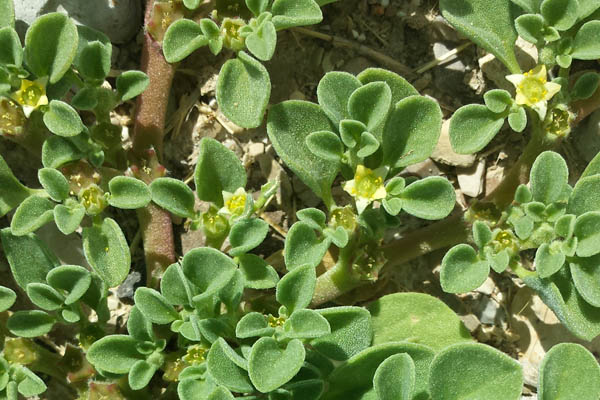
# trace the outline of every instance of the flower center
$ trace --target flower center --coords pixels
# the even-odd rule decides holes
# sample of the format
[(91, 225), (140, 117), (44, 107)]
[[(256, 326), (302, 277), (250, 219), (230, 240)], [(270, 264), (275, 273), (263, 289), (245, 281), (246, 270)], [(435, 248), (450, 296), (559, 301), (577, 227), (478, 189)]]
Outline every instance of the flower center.
[(191, 365), (197, 365), (205, 361), (208, 351), (205, 347), (198, 345), (194, 345), (189, 347), (186, 355), (182, 357), (182, 360)]
[(525, 77), (519, 86), (519, 89), (526, 98), (532, 103), (536, 103), (544, 99), (548, 92), (545, 86), (547, 82), (546, 77), (534, 77), (528, 72), (524, 73)]
[(25, 124), (25, 117), (21, 108), (14, 102), (10, 100), (6, 99), (0, 99), (0, 133), (3, 133), (13, 135), (18, 134), (20, 130)]
[(107, 201), (103, 191), (96, 185), (92, 184), (80, 192), (80, 200), (89, 215), (96, 215), (102, 212), (107, 205)]
[(268, 323), (270, 327), (274, 328), (283, 326), (285, 322), (285, 318), (283, 317), (276, 317), (272, 315), (269, 315), (268, 319)]
[(379, 176), (375, 175), (372, 169), (364, 168), (364, 173), (355, 175), (355, 193), (360, 197), (368, 198), (372, 198), (376, 192), (383, 183), (383, 179)]
[(331, 222), (336, 229), (339, 225), (349, 232), (354, 231), (356, 224), (356, 217), (351, 207), (345, 207), (343, 208), (338, 208), (333, 211), (331, 215)]
[(37, 84), (32, 81), (29, 86), (22, 91), (20, 98), (20, 103), (24, 105), (35, 107), (44, 93), (43, 88)]
[(227, 208), (233, 215), (242, 214), (245, 208), (246, 200), (246, 195), (244, 194), (238, 194), (240, 195), (235, 195), (225, 202), (225, 204)]

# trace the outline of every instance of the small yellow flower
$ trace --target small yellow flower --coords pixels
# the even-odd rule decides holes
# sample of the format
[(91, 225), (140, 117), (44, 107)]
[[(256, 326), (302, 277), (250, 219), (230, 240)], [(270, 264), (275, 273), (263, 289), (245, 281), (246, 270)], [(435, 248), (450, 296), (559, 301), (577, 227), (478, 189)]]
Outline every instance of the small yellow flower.
[(362, 165), (358, 165), (356, 170), (354, 179), (346, 182), (343, 189), (355, 198), (357, 210), (359, 214), (373, 201), (383, 199), (386, 197), (386, 192), (384, 184), (384, 180), (388, 171), (387, 166), (372, 170)]
[(239, 188), (233, 193), (225, 191), (222, 192), (223, 195), (224, 205), (219, 211), (220, 214), (230, 215), (234, 217), (238, 217), (243, 214), (244, 210), (245, 210), (247, 194), (244, 188)]
[(512, 83), (516, 88), (516, 96), (515, 100), (518, 105), (525, 105), (535, 110), (539, 115), (542, 120), (545, 118), (547, 110), (547, 102), (557, 93), (561, 90), (561, 85), (547, 81), (547, 71), (545, 65), (541, 64), (528, 72), (521, 74), (506, 75), (506, 79)]
[(22, 106), (25, 116), (28, 118), (33, 111), (41, 106), (48, 105), (48, 99), (46, 95), (46, 88), (47, 78), (31, 81), (26, 79), (22, 79), (20, 89), (13, 93), (12, 98)]

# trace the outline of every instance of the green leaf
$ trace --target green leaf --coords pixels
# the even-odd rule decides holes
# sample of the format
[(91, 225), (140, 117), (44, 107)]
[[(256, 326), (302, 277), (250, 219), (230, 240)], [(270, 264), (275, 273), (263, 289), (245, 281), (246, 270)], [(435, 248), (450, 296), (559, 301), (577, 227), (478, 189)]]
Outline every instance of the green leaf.
[(596, 255), (591, 257), (583, 258), (576, 257), (570, 260), (570, 270), (574, 284), (579, 294), (586, 302), (595, 307), (600, 307), (600, 288), (598, 284), (600, 277), (600, 255)]
[(14, 7), (13, 0), (0, 0), (0, 28), (7, 27), (14, 27), (15, 23)]
[(521, 73), (514, 51), (517, 35), (513, 23), (516, 13), (512, 4), (508, 1), (486, 0), (466, 0), (458, 2), (454, 0), (440, 0), (440, 7), (443, 16), (461, 33), (466, 36), (478, 45), (493, 54), (508, 68), (511, 73)]
[(500, 89), (492, 89), (494, 90), (487, 91), (484, 95), (484, 99), (486, 107), (491, 111), (495, 113), (501, 113), (505, 111), (512, 103), (512, 96), (508, 91)]
[(149, 186), (153, 202), (173, 214), (180, 217), (187, 218), (193, 218), (195, 215), (194, 207), (195, 203), (194, 192), (183, 182), (173, 178), (157, 178)]
[(129, 372), (129, 371), (137, 361), (145, 359), (145, 356), (138, 352), (136, 346), (139, 342), (135, 339), (126, 335), (110, 335), (102, 338), (92, 344), (86, 355), (87, 360), (95, 367), (107, 372), (118, 374), (124, 374)]
[(127, 330), (131, 337), (132, 337), (139, 341), (145, 341), (154, 342), (156, 339), (153, 331), (153, 327), (151, 322), (147, 319), (137, 306), (131, 308), (127, 322)]
[(565, 268), (547, 279), (540, 279), (536, 277), (525, 277), (523, 280), (527, 285), (535, 290), (544, 302), (555, 314), (564, 326), (576, 336), (587, 341), (591, 341), (600, 334), (600, 308), (594, 307), (585, 301), (579, 294), (573, 283), (570, 275), (568, 269)]
[(129, 372), (128, 377), (128, 382), (131, 389), (136, 390), (140, 390), (147, 386), (154, 374), (158, 368), (157, 366), (151, 364), (144, 360), (139, 360), (132, 366)]
[(360, 146), (359, 144), (360, 150), (357, 152), (357, 156), (363, 158), (367, 157), (375, 153), (379, 149), (380, 145), (379, 141), (371, 133), (364, 131), (360, 137)]
[(213, 343), (207, 357), (207, 367), (211, 377), (219, 384), (233, 391), (238, 392), (246, 393), (255, 391), (247, 372), (233, 361), (232, 358), (241, 358), (227, 343), (223, 338), (220, 338)]
[(246, 253), (261, 244), (268, 234), (269, 228), (268, 223), (258, 218), (241, 219), (232, 226), (229, 236), (229, 240), (232, 247), (229, 253), (232, 256), (238, 256)]
[(326, 221), (326, 214), (322, 211), (318, 209), (314, 208), (306, 208), (301, 210), (297, 211), (296, 215), (298, 220), (308, 225), (315, 230), (321, 231), (325, 227)]
[(416, 375), (414, 363), (409, 355), (405, 353), (403, 354), (396, 354), (389, 357), (381, 363), (377, 369), (373, 378), (373, 384), (378, 400), (411, 400), (413, 397), (413, 393)]
[[(429, 385), (432, 400), (458, 400), (467, 398), (480, 399), (494, 398), (506, 400), (520, 400), (523, 384), (523, 372), (519, 363), (505, 354), (487, 345), (476, 343), (462, 343), (449, 346), (437, 354), (431, 365), (431, 369)], [(456, 368), (458, 364), (463, 368)]]
[(165, 58), (169, 63), (173, 63), (181, 61), (201, 47), (207, 45), (209, 40), (203, 33), (199, 24), (189, 19), (179, 19), (170, 25), (165, 33), (163, 41), (163, 50)]
[(305, 355), (305, 348), (301, 341), (297, 339), (292, 339), (283, 349), (274, 338), (267, 337), (263, 337), (253, 344), (248, 363), (248, 370), (250, 378), (257, 390), (263, 393), (270, 392), (280, 387), (291, 380), (298, 372), (304, 363)]
[(509, 126), (516, 132), (520, 133), (526, 128), (527, 124), (527, 115), (524, 107), (519, 107), (516, 112), (511, 112), (508, 117)]
[(386, 120), (391, 105), (392, 95), (391, 90), (385, 82), (372, 82), (358, 88), (351, 94), (348, 103), (348, 110), (351, 118), (361, 122), (366, 125), (369, 131), (373, 131)]
[(133, 177), (121, 176), (113, 177), (109, 182), (109, 186), (110, 196), (108, 201), (111, 206), (123, 209), (135, 209), (145, 207), (151, 200), (151, 192), (147, 185), (142, 181)]
[(373, 346), (350, 358), (346, 363), (342, 364), (333, 371), (328, 378), (330, 386), (322, 400), (357, 399), (374, 399), (378, 397), (358, 397), (357, 394), (362, 394), (372, 390), (374, 377), (379, 367), (386, 359), (397, 354), (409, 354), (415, 366), (415, 387), (413, 395), (413, 399), (425, 399), (429, 398), (427, 391), (429, 368), (435, 354), (433, 350), (423, 345), (406, 342), (400, 343), (389, 343)]
[(261, 125), (268, 103), (271, 91), (271, 85), (269, 75), (265, 67), (259, 62), (243, 51), (239, 51), (237, 58), (229, 60), (224, 64), (218, 78), (216, 92), (218, 103), (224, 115), (237, 125), (246, 128), (255, 128)]
[(144, 287), (139, 287), (135, 293), (134, 298), (136, 306), (150, 322), (161, 325), (168, 324), (179, 318), (179, 314), (160, 293), (153, 289)]
[(323, 17), (320, 7), (314, 0), (274, 0), (271, 10), (273, 17), (273, 23), (277, 30), (285, 29), (296, 26), (302, 26), (318, 24), (322, 21)]
[(51, 168), (57, 168), (69, 162), (77, 160), (83, 157), (84, 153), (77, 148), (72, 142), (61, 137), (55, 136), (50, 136), (44, 143), (42, 149), (42, 163), (44, 167)]
[(229, 282), (237, 268), (233, 260), (216, 249), (208, 248), (199, 248), (190, 251), (183, 257), (182, 267), (185, 275), (191, 283), (197, 286), (201, 293), (206, 294), (213, 294), (222, 288)]
[(17, 296), (15, 292), (11, 289), (3, 286), (0, 286), (0, 312), (4, 312), (10, 308), (15, 303)]
[(234, 273), (233, 277), (229, 282), (224, 288), (220, 290), (219, 294), (219, 298), (228, 310), (232, 310), (236, 309), (239, 305), (244, 292), (245, 285), (244, 276), (238, 268)]
[(246, 0), (246, 5), (251, 12), (257, 17), (264, 12), (267, 8), (269, 4), (269, 0)]
[(2, 156), (0, 154), (0, 185), (3, 189), (0, 193), (0, 217), (2, 217), (11, 210), (16, 207), (30, 195), (30, 190), (19, 182), (12, 172)]
[(579, 77), (571, 90), (571, 95), (572, 99), (577, 100), (590, 98), (597, 90), (599, 86), (600, 80), (600, 75), (595, 72), (586, 72)]
[(175, 305), (190, 305), (193, 295), (189, 283), (188, 283), (181, 267), (178, 263), (170, 265), (165, 271), (160, 282), (160, 289), (161, 293), (170, 304)]
[(311, 339), (321, 337), (331, 333), (331, 328), (326, 318), (316, 311), (307, 309), (299, 309), (292, 313), (290, 317), (285, 322), (283, 327), (287, 337), (298, 339)]
[(277, 283), (276, 298), (281, 305), (285, 306), (290, 314), (299, 309), (306, 308), (310, 303), (312, 299), (316, 283), (316, 272), (314, 267), (310, 265), (305, 265), (296, 268), (289, 272)]
[(399, 197), (402, 199), (402, 209), (408, 213), (422, 219), (433, 220), (442, 219), (449, 215), (453, 209), (456, 201), (456, 197), (454, 189), (447, 179), (440, 177), (429, 177), (415, 182), (405, 187)]
[[(16, 369), (15, 374), (18, 378), (17, 377), (18, 384), (17, 389), (20, 394), (26, 397), (31, 397), (39, 395), (44, 392), (47, 388), (43, 380), (36, 375), (30, 370), (23, 366), (18, 366)], [(10, 393), (7, 398), (10, 400), (11, 398)], [(16, 392), (14, 398), (17, 398)]]
[[(515, 21), (515, 26), (516, 30), (521, 37), (527, 41), (535, 44), (539, 42), (544, 39), (544, 34), (545, 24), (544, 19), (541, 15), (537, 14), (526, 14), (518, 17)], [(501, 111), (494, 111), (497, 112), (503, 112)]]
[(306, 136), (315, 131), (334, 130), (326, 114), (317, 105), (302, 101), (287, 101), (272, 107), (269, 112), (267, 124), (267, 131), (270, 139), (277, 153), (289, 168), (318, 196), (327, 201), (331, 198), (331, 186), (340, 168), (340, 163), (324, 160), (312, 153), (306, 144)]
[(541, 4), (540, 11), (546, 22), (558, 30), (562, 31), (567, 30), (573, 26), (577, 20), (579, 15), (579, 5), (577, 0), (544, 0)]
[(213, 391), (210, 395), (207, 400), (235, 400), (235, 398), (231, 393), (230, 391), (222, 387), (219, 387)]
[(54, 209), (54, 219), (58, 228), (63, 234), (68, 235), (74, 232), (79, 226), (85, 215), (86, 210), (84, 206), (74, 200), (71, 201), (67, 200), (64, 205), (60, 204), (56, 205)]
[(393, 108), (383, 133), (383, 147), (385, 163), (391, 167), (403, 167), (418, 163), (428, 158), (436, 147), (441, 132), (442, 120), (441, 109), (436, 101), (422, 96), (409, 96), (399, 101)]
[(31, 283), (27, 285), (26, 291), (28, 296), (35, 305), (44, 310), (49, 311), (54, 311), (62, 307), (62, 305), (65, 299), (60, 293), (50, 286), (42, 283)]
[(339, 248), (345, 248), (348, 243), (349, 239), (349, 235), (347, 230), (343, 226), (338, 226), (335, 230), (331, 228), (326, 228), (323, 232), (326, 237), (330, 239), (332, 243), (336, 245)]
[(269, 326), (267, 319), (264, 315), (257, 312), (250, 312), (242, 317), (236, 326), (236, 337), (243, 339), (252, 337), (269, 336), (273, 335), (275, 329)]
[(76, 110), (66, 103), (58, 100), (52, 100), (49, 105), (49, 109), (44, 113), (43, 120), (47, 128), (53, 133), (59, 136), (66, 137), (76, 136), (83, 131), (84, 126)]
[(371, 312), (374, 335), (372, 345), (378, 345), (383, 343), (409, 341), (425, 345), (436, 351), (441, 350), (449, 345), (472, 340), (470, 334), (456, 314), (440, 300), (426, 294), (416, 293), (397, 293), (382, 297), (369, 305), (367, 309)]
[(554, 152), (546, 151), (539, 155), (533, 164), (530, 175), (530, 185), (534, 200), (541, 202), (547, 205), (559, 200), (562, 193), (563, 189), (568, 182), (568, 168), (566, 163), (560, 155)]
[(53, 268), (59, 265), (59, 261), (39, 238), (33, 234), (22, 236), (16, 236), (12, 235), (9, 228), (5, 228), (0, 231), (0, 236), (2, 247), (11, 268), (12, 275), (16, 282), (21, 288), (25, 289), (29, 283), (38, 282), (45, 282), (47, 273)]
[(536, 270), (541, 278), (546, 278), (552, 275), (561, 269), (565, 261), (565, 255), (561, 253), (554, 253), (551, 249), (549, 244), (544, 243), (537, 250), (534, 263), (535, 263)]
[(75, 58), (78, 46), (78, 34), (77, 29), (73, 21), (67, 16), (60, 13), (49, 13), (38, 18), (28, 29), (25, 38), (25, 57), (28, 66), (35, 75), (39, 77), (49, 76), (49, 80), (50, 84), (58, 82), (67, 71)]
[(69, 195), (70, 188), (69, 187), (69, 183), (62, 173), (55, 169), (51, 168), (43, 168), (38, 171), (38, 178), (42, 186), (48, 193), (52, 199), (59, 202), (65, 200)]
[(77, 30), (79, 39), (77, 46), (77, 53), (73, 62), (73, 66), (86, 78), (98, 81), (103, 81), (110, 72), (112, 52), (112, 45), (109, 38), (102, 32), (86, 26), (78, 25)]
[(32, 338), (44, 335), (50, 331), (55, 323), (55, 318), (43, 311), (37, 310), (31, 311), (18, 311), (11, 315), (6, 323), (6, 326), (11, 333), (17, 336), (27, 338)]
[(238, 256), (239, 267), (244, 277), (245, 287), (255, 289), (267, 289), (275, 287), (279, 281), (279, 277), (274, 268), (266, 263), (261, 257), (251, 254), (245, 254)]
[[(23, 59), (23, 51), (19, 37), (16, 31), (10, 26), (1, 27), (2, 25), (0, 22), (0, 65), (2, 64), (6, 65), (11, 64), (17, 67), (21, 67)], [(0, 4), (0, 12), (2, 6)]]
[(116, 81), (116, 85), (117, 93), (121, 100), (122, 101), (126, 101), (136, 97), (146, 90), (146, 89), (150, 83), (149, 77), (142, 71), (130, 70), (119, 75)]
[(481, 249), (487, 244), (492, 241), (492, 232), (488, 225), (482, 221), (477, 220), (473, 224), (473, 239), (478, 248)]
[(314, 339), (310, 342), (311, 346), (320, 353), (334, 360), (343, 361), (357, 354), (367, 348), (371, 343), (373, 332), (371, 321), (371, 316), (367, 310), (361, 307), (343, 306), (329, 308), (316, 310), (328, 321), (331, 330), (330, 334)]
[(13, 235), (20, 236), (33, 232), (53, 219), (53, 213), (54, 203), (47, 199), (33, 195), (24, 200), (17, 209), (11, 222), (11, 231)]
[(128, 245), (124, 235), (119, 226), (113, 219), (105, 218), (100, 224), (94, 225), (83, 229), (83, 246), (85, 257), (94, 270), (109, 287), (115, 287), (121, 284), (128, 275), (131, 263), (131, 257)]
[(573, 50), (571, 56), (576, 59), (585, 60), (592, 60), (600, 58), (600, 44), (596, 39), (600, 34), (600, 21), (594, 20), (586, 23), (581, 27), (575, 36), (572, 47)]
[(587, 212), (587, 213), (580, 215), (575, 222), (574, 233), (578, 240), (578, 243), (576, 253), (578, 257), (589, 257), (600, 253), (600, 212)]
[(195, 171), (195, 179), (196, 191), (199, 199), (215, 203), (219, 206), (223, 206), (223, 198), (222, 191), (233, 193), (239, 188), (245, 187), (246, 183), (246, 173), (244, 168), (240, 161), (234, 153), (216, 140), (209, 138), (203, 138), (200, 142), (200, 147), (197, 165)]
[(461, 244), (454, 247), (447, 252), (442, 261), (442, 266), (440, 274), (440, 282), (444, 291), (450, 293), (463, 293), (468, 292), (477, 288), (483, 284), (489, 274), (490, 267), (487, 262), (480, 260), (472, 247), (466, 244)]
[(485, 106), (477, 104), (471, 104), (459, 108), (453, 115), (451, 119), (449, 131), (451, 146), (458, 154), (469, 154), (477, 152), (483, 149), (496, 135), (501, 129), (504, 122), (504, 117), (491, 111)]
[(578, 216), (590, 211), (600, 211), (600, 175), (593, 175), (579, 180), (573, 189), (568, 202), (567, 212)]
[(273, 22), (269, 21), (265, 21), (252, 33), (246, 38), (245, 43), (248, 50), (258, 59), (262, 61), (267, 61), (271, 59), (275, 51), (277, 40), (277, 33)]
[(360, 81), (352, 75), (346, 72), (333, 71), (326, 73), (320, 81), (317, 88), (317, 94), (318, 102), (324, 113), (328, 116), (335, 126), (338, 126), (342, 120), (350, 119), (350, 115), (348, 109), (348, 102), (350, 97), (353, 92), (362, 86)]
[(379, 68), (368, 68), (361, 72), (357, 77), (360, 82), (364, 85), (374, 82), (385, 82), (391, 90), (392, 96), (391, 104), (394, 106), (401, 100), (407, 97), (419, 94), (417, 90), (406, 80), (394, 72)]
[(540, 366), (540, 371), (538, 391), (538, 399), (543, 400), (594, 400), (600, 397), (600, 367), (594, 356), (582, 346), (574, 343), (560, 343), (551, 348), (545, 356)]
[(319, 131), (309, 134), (306, 138), (306, 145), (310, 151), (322, 159), (333, 162), (339, 162), (343, 156), (344, 148), (339, 136), (332, 132), (328, 131)]
[(79, 300), (84, 295), (91, 285), (92, 277), (89, 271), (81, 266), (71, 265), (62, 265), (49, 271), (46, 280), (54, 289), (58, 289), (67, 292), (67, 297), (63, 300), (66, 305), (72, 304)]

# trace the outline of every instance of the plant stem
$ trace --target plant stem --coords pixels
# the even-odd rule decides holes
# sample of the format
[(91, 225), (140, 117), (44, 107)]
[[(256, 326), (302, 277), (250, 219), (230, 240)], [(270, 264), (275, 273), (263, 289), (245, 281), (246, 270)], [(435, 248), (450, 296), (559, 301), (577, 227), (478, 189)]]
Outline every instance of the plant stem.
[[(169, 95), (174, 75), (174, 67), (166, 62), (162, 54), (162, 46), (152, 38), (149, 33), (145, 32), (142, 53), (141, 68), (149, 77), (150, 83), (147, 89), (138, 97), (133, 136), (133, 153), (138, 157), (144, 159), (146, 150), (154, 148), (160, 158), (162, 154), (166, 115)], [(151, 203), (145, 208), (139, 209), (137, 213), (142, 233), (148, 285), (152, 286), (158, 282), (157, 277), (176, 259), (173, 230), (171, 218), (168, 212)], [(146, 4), (145, 25), (151, 20), (154, 0), (147, 0)]]

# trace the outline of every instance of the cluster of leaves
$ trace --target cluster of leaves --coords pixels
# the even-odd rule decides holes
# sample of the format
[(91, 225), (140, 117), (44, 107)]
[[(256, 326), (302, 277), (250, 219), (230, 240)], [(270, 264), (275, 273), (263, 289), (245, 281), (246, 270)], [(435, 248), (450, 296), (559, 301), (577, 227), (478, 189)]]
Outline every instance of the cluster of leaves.
[[(571, 130), (570, 124), (574, 118), (567, 105), (574, 101), (590, 98), (598, 87), (600, 76), (597, 72), (584, 73), (575, 81), (569, 82), (568, 71), (572, 59), (591, 60), (600, 58), (600, 47), (596, 38), (600, 34), (599, 3), (593, 0), (575, 0), (571, 1), (555, 0), (516, 0), (506, 1), (484, 0), (472, 0), (465, 2), (442, 0), (440, 5), (443, 15), (455, 28), (479, 45), (494, 54), (513, 75), (506, 76), (516, 87), (516, 97), (505, 90), (495, 89), (484, 94), (485, 105), (473, 104), (463, 106), (452, 116), (449, 134), (453, 148), (457, 153), (466, 154), (480, 151), (498, 134), (507, 118), (510, 126), (515, 132), (523, 132), (528, 124), (527, 110), (537, 111), (529, 115), (529, 119), (533, 118), (536, 126), (541, 125), (548, 132), (560, 137), (569, 134)], [(537, 46), (539, 53), (539, 67), (523, 75), (515, 55), (515, 46), (517, 35)], [(547, 82), (546, 70), (558, 65), (561, 69), (560, 76)]]
[[(329, 221), (324, 213), (314, 208), (298, 211), (299, 222), (293, 225), (286, 238), (285, 258), (288, 266), (307, 264), (317, 266), (331, 243), (340, 248), (346, 248), (352, 257), (351, 264), (358, 265), (363, 275), (376, 274), (380, 262), (376, 247), (383, 236), (386, 227), (399, 225), (398, 214), (402, 211), (427, 220), (443, 219), (453, 210), (456, 196), (452, 186), (445, 178), (431, 177), (420, 180), (396, 176), (406, 167), (425, 160), (434, 150), (440, 135), (442, 116), (439, 106), (434, 100), (420, 95), (405, 79), (389, 71), (373, 68), (364, 71), (357, 76), (341, 72), (330, 72), (319, 83), (317, 90), (318, 104), (302, 101), (287, 101), (273, 106), (269, 113), (267, 124), (268, 135), (278, 155), (295, 174), (323, 200), (328, 209)], [(346, 182), (343, 188), (354, 198), (355, 208), (337, 205), (332, 197), (332, 186), (340, 173)], [(372, 207), (375, 201), (380, 202), (383, 207)], [(368, 247), (366, 254), (355, 249)]]
[[(568, 183), (568, 170), (565, 160), (556, 153), (548, 151), (541, 154), (534, 163), (531, 171), (529, 186), (522, 185), (517, 189), (513, 203), (504, 211), (498, 220), (485, 220), (474, 212), (473, 239), (479, 251), (466, 244), (457, 245), (447, 253), (442, 264), (441, 281), (444, 291), (455, 293), (471, 291), (483, 283), (492, 269), (500, 274), (510, 266), (514, 272), (521, 276), (526, 284), (536, 289), (566, 327), (582, 339), (591, 340), (600, 334), (600, 326), (597, 321), (600, 314), (600, 297), (598, 285), (598, 275), (600, 271), (600, 195), (598, 191), (600, 180), (598, 167), (600, 155), (591, 163), (573, 188)], [(520, 252), (536, 248), (533, 264), (535, 272), (524, 267), (527, 263)]]
[[(226, 62), (220, 70), (217, 86), (217, 101), (223, 113), (232, 121), (241, 127), (254, 128), (261, 124), (270, 98), (271, 86), (268, 72), (261, 62), (268, 61), (273, 57), (277, 43), (277, 32), (291, 27), (311, 25), (321, 22), (323, 18), (320, 6), (336, 0), (218, 0), (212, 18), (204, 18), (197, 22), (193, 20), (182, 18), (172, 23), (164, 33), (162, 42), (165, 58), (170, 63), (180, 62), (201, 47), (207, 46), (215, 56), (225, 48), (237, 52), (237, 57)], [(184, 5), (190, 10), (199, 7), (200, 1), (183, 1)], [(158, 2), (155, 6), (155, 14), (160, 14), (165, 5)]]

